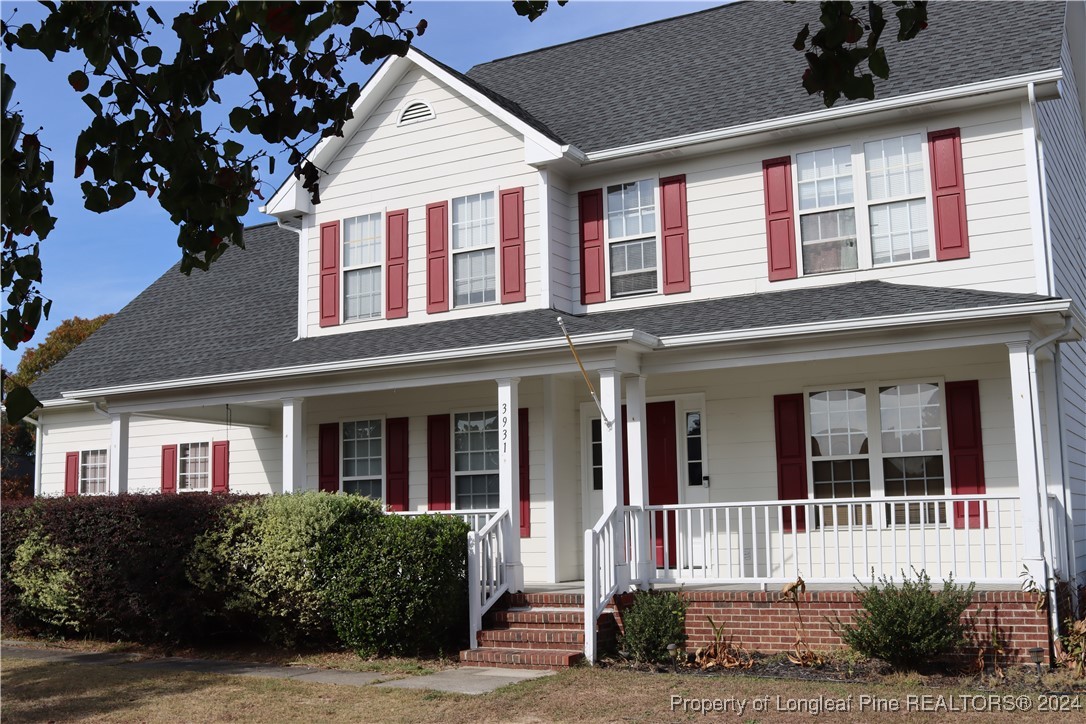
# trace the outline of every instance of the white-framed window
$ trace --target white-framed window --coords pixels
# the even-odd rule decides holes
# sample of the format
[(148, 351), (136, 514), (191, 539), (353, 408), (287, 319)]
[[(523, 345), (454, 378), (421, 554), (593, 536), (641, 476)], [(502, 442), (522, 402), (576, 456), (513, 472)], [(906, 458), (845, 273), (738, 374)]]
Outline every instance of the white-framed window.
[(605, 215), (610, 296), (614, 298), (649, 293), (658, 291), (658, 264), (656, 179), (643, 179), (607, 186), (605, 190)]
[(926, 166), (926, 142), (920, 133), (907, 134), (795, 153), (796, 178), (795, 183), (798, 234), (803, 273), (808, 275), (932, 259), (931, 206), (928, 200), (928, 174)]
[(497, 235), (497, 221), (495, 193), (491, 191), (451, 199), (452, 273), (453, 302), (456, 307), (494, 303), (497, 297), (496, 257)]
[(591, 490), (598, 491), (603, 491), (603, 456), (602, 433), (602, 422), (600, 417), (590, 419), (590, 458)]
[[(942, 382), (924, 381), (842, 386), (809, 391), (807, 395), (810, 463), (810, 494), (816, 500), (893, 496), (937, 496), (947, 494), (949, 488), (945, 475), (948, 468), (945, 417)], [(888, 504), (882, 512), (861, 504), (837, 506), (815, 524), (844, 525), (874, 524), (879, 513), (886, 525), (946, 525), (945, 506), (937, 504)]]
[(455, 509), (491, 509), (499, 507), (499, 422), (497, 410), (491, 411), (456, 413), (453, 417), (453, 457)]
[(703, 419), (701, 410), (687, 410), (684, 414), (685, 429), (687, 486), (701, 486), (705, 484), (705, 473)]
[(343, 320), (347, 322), (381, 317), (383, 312), (382, 295), (383, 246), (382, 213), (373, 213), (343, 220), (342, 261), (343, 287)]
[(178, 448), (178, 475), (177, 488), (178, 492), (191, 491), (210, 491), (210, 442), (195, 442), (193, 443), (181, 443)]
[(91, 495), (108, 493), (108, 452), (105, 448), (97, 450), (85, 450), (80, 453), (79, 486), (79, 494)]
[(382, 501), (384, 490), (384, 470), (383, 419), (372, 420), (350, 421), (341, 423), (341, 490), (346, 493), (360, 495)]

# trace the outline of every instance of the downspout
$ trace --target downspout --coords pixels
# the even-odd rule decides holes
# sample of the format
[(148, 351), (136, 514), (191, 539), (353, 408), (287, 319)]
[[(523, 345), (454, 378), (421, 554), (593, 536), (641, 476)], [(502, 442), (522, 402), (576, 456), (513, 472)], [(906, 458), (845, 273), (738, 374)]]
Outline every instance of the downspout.
[(38, 498), (41, 494), (42, 484), (42, 477), (43, 433), (42, 425), (39, 420), (28, 415), (25, 420), (34, 426), (36, 430), (35, 435), (35, 453), (34, 476), (34, 496)]
[(301, 246), (303, 239), (304, 229), (287, 224), (283, 219), (276, 217), (277, 227), (283, 230), (291, 231), (297, 234), (299, 243), (298, 286), (298, 297), (296, 301), (297, 307), (296, 313), (299, 317), (296, 335), (293, 341), (297, 341), (305, 336), (304, 319), (303, 311), (305, 307), (307, 290), (306, 266), (305, 251)]
[[(1039, 391), (1036, 386), (1037, 375), (1036, 364), (1036, 353), (1050, 344), (1057, 343), (1070, 333), (1074, 325), (1073, 317), (1067, 316), (1062, 329), (1043, 338), (1029, 345), (1027, 350), (1028, 381), (1030, 388), (1031, 423), (1034, 438), (1034, 466), (1038, 483), (1037, 493), (1040, 497), (1042, 545), (1042, 557), (1046, 571), (1044, 583), (1048, 601), (1050, 629), (1053, 636), (1057, 635), (1059, 630), (1059, 619), (1055, 586), (1048, 584), (1048, 572), (1053, 569), (1052, 551), (1053, 545), (1051, 525), (1051, 517), (1047, 475), (1043, 461), (1044, 451), (1040, 422)], [(1049, 431), (1049, 440), (1051, 444), (1052, 431)]]
[(1054, 270), (1052, 262), (1052, 249), (1050, 228), (1049, 205), (1044, 158), (1044, 145), (1038, 121), (1039, 116), (1035, 88), (1035, 84), (1031, 81), (1027, 87), (1036, 151), (1037, 174), (1040, 186), (1040, 196), (1042, 215), (1042, 233), (1044, 245), (1047, 294), (1051, 295), (1054, 291)]

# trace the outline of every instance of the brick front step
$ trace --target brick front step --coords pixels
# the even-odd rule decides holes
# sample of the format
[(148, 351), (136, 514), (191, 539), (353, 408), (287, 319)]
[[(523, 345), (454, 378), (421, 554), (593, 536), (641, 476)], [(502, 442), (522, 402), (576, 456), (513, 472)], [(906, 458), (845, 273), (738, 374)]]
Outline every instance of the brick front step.
[(566, 668), (574, 665), (584, 659), (583, 651), (561, 650), (536, 650), (497, 648), (480, 648), (460, 651), (461, 666), (502, 666), (532, 669), (545, 669)]
[(579, 593), (515, 593), (510, 596), (509, 602), (510, 606), (515, 608), (538, 607), (584, 608), (584, 595)]
[(584, 629), (531, 629), (511, 628), (509, 629), (495, 629), (479, 631), (478, 642), (482, 647), (533, 649), (548, 649), (563, 650), (584, 649)]
[(562, 609), (517, 608), (488, 612), (484, 628), (547, 628), (570, 629), (583, 628), (584, 616), (583, 611), (570, 608)]

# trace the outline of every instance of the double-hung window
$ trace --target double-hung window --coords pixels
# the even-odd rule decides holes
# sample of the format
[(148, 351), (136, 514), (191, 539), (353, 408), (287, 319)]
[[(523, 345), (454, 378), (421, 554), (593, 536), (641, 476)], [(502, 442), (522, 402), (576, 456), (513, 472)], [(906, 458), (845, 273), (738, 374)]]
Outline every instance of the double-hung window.
[(206, 442), (198, 443), (183, 443), (179, 445), (178, 460), (178, 476), (177, 487), (178, 491), (210, 491), (210, 444)]
[(383, 245), (382, 214), (375, 213), (346, 219), (343, 224), (342, 260), (343, 264), (344, 321), (354, 321), (380, 317), (382, 313), (382, 251)]
[(452, 270), (454, 305), (458, 307), (496, 302), (496, 251), (497, 229), (495, 195), (493, 191), (453, 199), (451, 227), (452, 237)]
[(344, 422), (342, 426), (342, 490), (347, 493), (360, 495), (379, 500), (383, 499), (383, 420), (371, 420)]
[(455, 508), (460, 509), (491, 509), (499, 507), (499, 431), (497, 410), (480, 412), (458, 413), (454, 415), (454, 476)]
[(108, 493), (108, 478), (107, 449), (81, 451), (80, 456), (79, 489), (80, 494), (103, 494)]
[(657, 219), (655, 195), (656, 183), (652, 178), (609, 186), (606, 190), (606, 219), (611, 297), (617, 297), (656, 292), (658, 288), (657, 239)]
[[(868, 385), (808, 392), (812, 492), (814, 500), (825, 500), (879, 496), (937, 496), (946, 494), (943, 423), (942, 386), (934, 382), (915, 382), (890, 385)], [(946, 523), (945, 506), (938, 503), (887, 504), (883, 512), (885, 523), (891, 525)], [(818, 510), (821, 524), (836, 525), (873, 524), (873, 511), (870, 505), (853, 504)]]
[(798, 233), (804, 274), (816, 274), (927, 259), (932, 256), (923, 138), (919, 133), (800, 153), (796, 154), (796, 194), (798, 213)]

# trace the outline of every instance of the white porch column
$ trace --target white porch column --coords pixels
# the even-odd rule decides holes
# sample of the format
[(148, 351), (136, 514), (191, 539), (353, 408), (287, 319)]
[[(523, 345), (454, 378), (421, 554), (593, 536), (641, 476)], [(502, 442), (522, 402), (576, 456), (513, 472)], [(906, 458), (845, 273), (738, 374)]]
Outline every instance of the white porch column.
[(520, 556), (520, 515), (519, 484), (519, 407), (518, 388), (519, 378), (503, 378), (498, 380), (499, 452), (499, 507), (510, 512), (510, 528), (504, 539), (504, 555), (506, 563), (506, 573), (510, 591), (523, 591), (523, 568)]
[(128, 486), (128, 477), (130, 413), (112, 413), (110, 417), (110, 445), (108, 462), (109, 472), (108, 489), (110, 494), (118, 494), (127, 492)]
[[(623, 506), (623, 477), (621, 427), (621, 372), (614, 369), (605, 369), (600, 371), (600, 403), (604, 419), (601, 426), (602, 442), (603, 488), (602, 492), (604, 513)], [(621, 589), (626, 586), (630, 578), (625, 556), (625, 544), (624, 519), (619, 515), (614, 532), (614, 559), (616, 563), (616, 581)], [(595, 525), (591, 521), (588, 526)]]
[[(648, 504), (647, 458), (646, 394), (646, 379), (643, 375), (627, 380), (626, 387), (627, 456), (629, 477), (629, 501), (631, 506), (642, 507)], [(645, 587), (652, 573), (650, 563), (651, 548), (649, 544), (648, 516), (643, 514), (641, 518), (640, 538), (633, 543), (637, 546), (637, 569), (631, 563), (630, 572), (631, 578), (642, 582)]]
[(290, 493), (307, 489), (307, 469), (305, 427), (305, 398), (287, 398), (282, 400), (282, 493)]
[(1042, 554), (1040, 490), (1037, 469), (1037, 450), (1034, 433), (1037, 422), (1034, 418), (1034, 396), (1036, 392), (1036, 379), (1031, 373), (1029, 358), (1032, 354), (1029, 350), (1027, 341), (1008, 343), (1013, 417), (1022, 527), (1022, 563), (1039, 587), (1045, 587), (1047, 577)]

